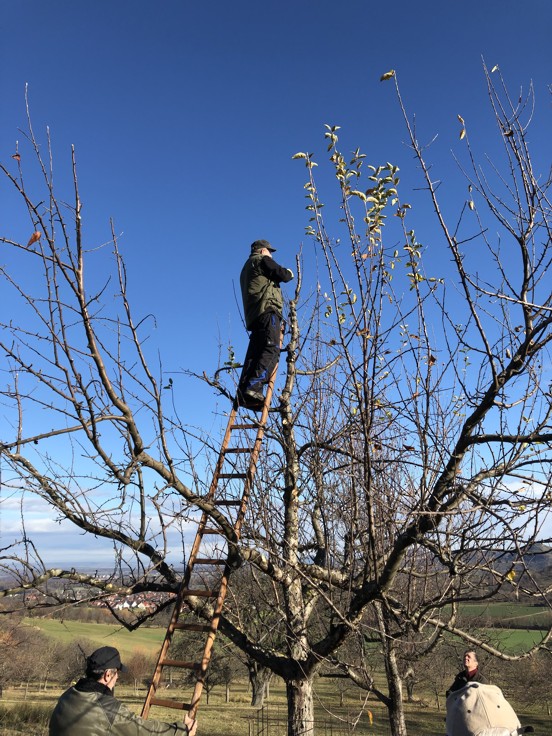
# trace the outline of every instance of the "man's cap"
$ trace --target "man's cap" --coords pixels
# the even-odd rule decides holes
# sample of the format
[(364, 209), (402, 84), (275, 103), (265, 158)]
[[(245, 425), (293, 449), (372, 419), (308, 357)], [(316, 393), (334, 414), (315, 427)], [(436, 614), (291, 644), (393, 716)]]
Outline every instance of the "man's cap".
[(266, 240), (262, 239), (254, 241), (251, 245), (251, 253), (259, 251), (266, 248), (271, 252), (275, 252), (276, 249), (272, 247), (272, 245)]
[(87, 670), (91, 672), (98, 672), (110, 669), (116, 669), (124, 672), (128, 669), (122, 664), (119, 652), (115, 647), (105, 646), (94, 651), (87, 659)]

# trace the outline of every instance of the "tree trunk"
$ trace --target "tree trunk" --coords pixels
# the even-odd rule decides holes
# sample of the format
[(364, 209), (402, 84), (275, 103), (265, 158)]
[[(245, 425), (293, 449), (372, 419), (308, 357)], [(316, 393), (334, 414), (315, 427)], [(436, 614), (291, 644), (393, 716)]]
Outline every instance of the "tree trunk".
[(378, 602), (375, 606), (380, 634), (380, 638), (383, 648), (385, 669), (389, 695), (386, 703), (388, 710), (391, 736), (407, 736), (402, 694), (402, 681), (398, 666), (394, 641), (388, 629), (388, 611)]
[(403, 678), (405, 685), (407, 693), (407, 702), (411, 703), (414, 702), (414, 697), (415, 677), (414, 672), (412, 668), (408, 668), (407, 672), (405, 673)]
[(314, 736), (313, 688), (311, 679), (303, 679), (299, 680), (293, 680), (286, 682), (286, 686), (288, 710), (288, 729), (287, 736)]
[(402, 683), (396, 660), (396, 655), (394, 649), (390, 647), (386, 657), (386, 671), (389, 694), (388, 712), (391, 731), (392, 736), (407, 736), (407, 732), (403, 705), (402, 692)]
[(255, 708), (262, 708), (264, 701), (268, 696), (268, 692), (269, 684), (273, 674), (273, 672), (267, 668), (261, 666), (253, 662), (248, 665), (249, 680), (252, 692), (251, 706)]

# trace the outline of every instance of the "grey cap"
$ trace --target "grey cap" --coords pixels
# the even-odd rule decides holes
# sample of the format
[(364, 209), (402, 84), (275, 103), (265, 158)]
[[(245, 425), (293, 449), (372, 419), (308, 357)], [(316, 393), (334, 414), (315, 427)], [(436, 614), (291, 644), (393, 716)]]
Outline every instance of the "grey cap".
[(265, 248), (271, 252), (275, 252), (276, 249), (272, 247), (272, 245), (266, 240), (262, 239), (254, 241), (251, 245), (251, 253), (259, 251)]

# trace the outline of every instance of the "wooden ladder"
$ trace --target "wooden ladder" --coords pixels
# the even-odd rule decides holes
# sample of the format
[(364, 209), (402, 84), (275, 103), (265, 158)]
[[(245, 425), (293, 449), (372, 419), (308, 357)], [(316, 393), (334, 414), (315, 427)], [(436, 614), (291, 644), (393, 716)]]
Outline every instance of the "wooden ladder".
[[(192, 718), (196, 716), (227, 591), (235, 553), (222, 531), (207, 513), (203, 511), (189, 556), (184, 576), (175, 603), (150, 686), (141, 712), (142, 718), (147, 718), (151, 707), (156, 706), (187, 711)], [(233, 529), (236, 543), (239, 539), (242, 523), (246, 513), (271, 402), (278, 364), (274, 370), (268, 384), (260, 419), (237, 419), (240, 409), (235, 401), (231, 410), (209, 491), (205, 499), (215, 505), (234, 510)], [(183, 703), (175, 699), (157, 697), (157, 691), (165, 668), (178, 668), (192, 670), (196, 676), (190, 701)], [(200, 632), (206, 636), (200, 661), (189, 661), (168, 658), (169, 649), (176, 630)], [(179, 622), (182, 612), (187, 609), (186, 599), (194, 596), (215, 599), (212, 618), (208, 624)], [(205, 575), (205, 570), (220, 570), (218, 582), (213, 583), (213, 575)], [(236, 467), (240, 456), (244, 461), (239, 473)], [(202, 545), (210, 548), (202, 554)], [(224, 472), (228, 464), (232, 465), (229, 472)], [(204, 535), (209, 540), (203, 545)]]

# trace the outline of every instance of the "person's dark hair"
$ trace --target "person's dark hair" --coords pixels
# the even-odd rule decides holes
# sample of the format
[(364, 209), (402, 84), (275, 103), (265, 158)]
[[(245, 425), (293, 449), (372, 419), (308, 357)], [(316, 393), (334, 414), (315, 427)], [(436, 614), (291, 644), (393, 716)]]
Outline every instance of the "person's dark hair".
[(105, 669), (99, 670), (88, 665), (87, 665), (85, 673), (86, 677), (93, 679), (97, 681), (100, 680), (106, 670)]

